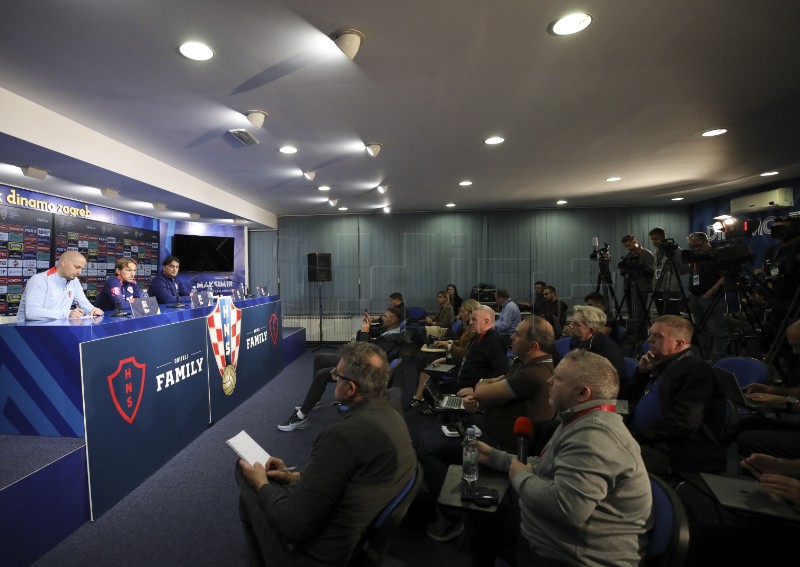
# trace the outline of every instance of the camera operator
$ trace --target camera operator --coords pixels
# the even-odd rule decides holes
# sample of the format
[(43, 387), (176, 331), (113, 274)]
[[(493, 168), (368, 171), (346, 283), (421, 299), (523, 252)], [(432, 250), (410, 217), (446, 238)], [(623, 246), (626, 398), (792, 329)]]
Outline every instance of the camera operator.
[[(724, 278), (711, 253), (712, 247), (705, 232), (693, 232), (688, 237), (688, 245), (693, 251), (694, 261), (689, 264), (690, 281), (689, 290), (689, 304), (695, 323), (699, 328), (698, 340), (701, 356), (708, 361), (715, 361), (726, 356), (728, 352), (728, 341), (726, 329), (726, 303), (724, 295)], [(722, 297), (716, 298), (719, 293)]]
[[(667, 239), (664, 228), (656, 227), (649, 231), (648, 235), (656, 250), (654, 261), (655, 272), (653, 276), (652, 286), (655, 305), (659, 316), (666, 314), (680, 315), (682, 300), (679, 276), (688, 272), (688, 267), (680, 260), (682, 252), (673, 239)], [(675, 271), (672, 268), (670, 260), (674, 260)], [(659, 278), (661, 278), (661, 285), (657, 287)]]
[[(640, 246), (634, 234), (629, 234), (623, 237), (621, 241), (628, 253), (619, 264), (620, 272), (624, 277), (624, 288), (628, 303), (628, 310), (631, 317), (641, 322), (646, 319), (645, 308), (647, 304), (648, 295), (652, 290), (652, 278), (654, 271), (654, 255), (648, 250)], [(641, 325), (640, 331), (646, 332), (646, 325)]]

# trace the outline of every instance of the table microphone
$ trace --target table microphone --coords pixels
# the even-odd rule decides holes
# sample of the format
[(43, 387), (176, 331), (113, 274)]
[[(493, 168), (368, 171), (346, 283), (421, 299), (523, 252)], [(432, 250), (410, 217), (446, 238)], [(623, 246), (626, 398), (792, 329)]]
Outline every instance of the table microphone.
[(529, 418), (521, 416), (516, 419), (514, 426), (514, 434), (517, 439), (517, 457), (523, 464), (527, 464), (527, 458), (530, 442), (533, 436), (533, 425)]

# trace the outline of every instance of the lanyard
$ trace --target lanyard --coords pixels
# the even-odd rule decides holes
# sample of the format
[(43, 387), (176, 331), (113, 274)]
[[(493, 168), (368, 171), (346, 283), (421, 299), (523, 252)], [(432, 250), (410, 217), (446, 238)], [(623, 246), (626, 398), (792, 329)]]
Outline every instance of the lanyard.
[(596, 406), (582, 410), (571, 416), (568, 420), (564, 422), (562, 429), (566, 427), (575, 421), (579, 418), (590, 413), (601, 411), (612, 412), (612, 413), (616, 411), (616, 406), (612, 404), (601, 404)]

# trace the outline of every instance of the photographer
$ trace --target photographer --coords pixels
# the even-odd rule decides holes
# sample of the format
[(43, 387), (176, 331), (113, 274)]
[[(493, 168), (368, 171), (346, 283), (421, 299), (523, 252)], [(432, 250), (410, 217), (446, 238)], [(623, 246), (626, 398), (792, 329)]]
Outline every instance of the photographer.
[[(688, 236), (688, 245), (692, 249), (694, 260), (689, 266), (690, 271), (689, 301), (692, 314), (699, 331), (698, 340), (701, 356), (708, 361), (715, 361), (726, 356), (728, 352), (728, 341), (726, 329), (726, 304), (724, 296), (724, 278), (711, 253), (712, 247), (705, 232), (694, 232)], [(723, 297), (715, 297), (721, 293)]]
[(680, 261), (681, 251), (673, 239), (668, 239), (664, 229), (660, 227), (655, 227), (647, 233), (656, 250), (654, 261), (655, 272), (652, 279), (653, 299), (659, 316), (666, 314), (679, 315), (681, 310), (681, 298), (680, 275), (688, 273), (688, 267)]
[[(654, 256), (650, 251), (640, 246), (634, 234), (629, 234), (623, 237), (621, 241), (629, 253), (620, 261), (618, 266), (621, 274), (625, 279), (624, 288), (627, 299), (630, 317), (644, 322), (647, 318), (645, 311), (649, 294), (652, 290), (652, 279), (654, 271)], [(641, 325), (640, 332), (646, 332), (646, 325)]]

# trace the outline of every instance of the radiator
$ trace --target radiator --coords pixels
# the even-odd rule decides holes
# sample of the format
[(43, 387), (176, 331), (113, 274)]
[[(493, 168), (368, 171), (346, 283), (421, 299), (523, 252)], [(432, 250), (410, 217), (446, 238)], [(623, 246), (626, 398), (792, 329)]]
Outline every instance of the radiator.
[[(354, 339), (360, 325), (361, 315), (323, 315), (322, 320), (322, 342), (348, 342)], [(283, 327), (304, 327), (306, 331), (306, 342), (320, 342), (320, 317), (308, 315), (283, 315)]]

